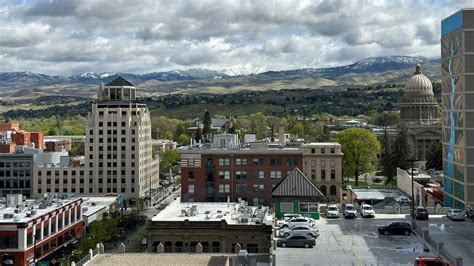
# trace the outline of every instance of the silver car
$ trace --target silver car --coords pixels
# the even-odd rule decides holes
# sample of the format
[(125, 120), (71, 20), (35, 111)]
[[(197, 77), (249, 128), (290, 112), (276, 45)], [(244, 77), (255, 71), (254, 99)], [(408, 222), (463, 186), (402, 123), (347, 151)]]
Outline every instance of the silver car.
[(282, 228), (279, 232), (280, 237), (286, 237), (298, 235), (299, 236), (307, 236), (315, 238), (319, 237), (319, 229), (314, 226), (308, 226), (299, 225), (289, 228)]
[(452, 220), (459, 220), (464, 221), (465, 219), (465, 215), (462, 210), (458, 209), (448, 209), (446, 214), (448, 218), (450, 218)]

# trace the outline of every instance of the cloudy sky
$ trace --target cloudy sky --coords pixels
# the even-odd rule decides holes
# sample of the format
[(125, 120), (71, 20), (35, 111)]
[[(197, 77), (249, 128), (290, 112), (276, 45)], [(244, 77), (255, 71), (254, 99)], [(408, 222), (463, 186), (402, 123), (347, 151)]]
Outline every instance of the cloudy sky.
[(365, 57), (393, 55), (421, 55), (431, 57), (439, 57), (440, 20), (463, 7), (474, 7), (474, 1), (397, 1), (393, 0), (361, 1), (272, 1), (256, 0), (252, 1), (198, 0), (193, 1), (85, 0), (48, 0), (39, 1), (17, 0), (0, 0), (0, 72), (11, 71), (31, 71), (48, 74), (65, 75), (86, 72), (126, 72), (139, 73), (196, 68), (232, 71), (236, 73), (300, 68), (305, 67), (325, 67), (346, 64)]

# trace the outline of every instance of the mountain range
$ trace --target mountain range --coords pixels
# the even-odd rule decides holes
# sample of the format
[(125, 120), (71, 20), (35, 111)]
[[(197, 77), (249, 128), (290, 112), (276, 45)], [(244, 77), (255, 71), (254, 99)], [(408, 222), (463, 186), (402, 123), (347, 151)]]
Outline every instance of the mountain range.
[(71, 95), (94, 96), (99, 82), (107, 83), (121, 75), (139, 88), (142, 95), (157, 95), (165, 93), (183, 92), (187, 93), (202, 92), (222, 93), (247, 89), (252, 90), (305, 88), (319, 88), (353, 86), (364, 86), (387, 83), (404, 83), (413, 72), (417, 63), (422, 64), (423, 72), (434, 81), (439, 81), (440, 77), (439, 69), (440, 59), (432, 59), (419, 56), (387, 56), (366, 58), (348, 65), (326, 68), (308, 68), (279, 71), (269, 71), (261, 73), (245, 75), (229, 75), (224, 72), (202, 69), (181, 70), (141, 74), (121, 73), (94, 73), (90, 72), (67, 76), (53, 76), (30, 72), (0, 72), (0, 96), (7, 97), (31, 97), (47, 95)]

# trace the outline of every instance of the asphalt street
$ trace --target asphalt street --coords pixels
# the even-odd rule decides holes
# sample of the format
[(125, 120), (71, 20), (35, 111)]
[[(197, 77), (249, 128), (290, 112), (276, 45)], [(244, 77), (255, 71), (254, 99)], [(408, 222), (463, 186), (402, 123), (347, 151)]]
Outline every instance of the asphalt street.
[[(413, 265), (415, 258), (419, 256), (432, 256), (436, 255), (435, 250), (425, 244), (423, 240), (415, 235), (405, 236), (391, 236), (379, 235), (377, 231), (378, 226), (386, 224), (392, 221), (407, 221), (404, 215), (381, 215), (375, 219), (361, 218), (353, 220), (346, 220), (343, 218), (328, 220), (323, 218), (316, 223), (320, 231), (320, 236), (316, 241), (316, 247), (307, 249), (301, 248), (277, 248), (275, 253), (277, 265), (301, 265), (305, 266), (316, 265)], [(430, 252), (425, 252), (426, 247), (430, 249)]]

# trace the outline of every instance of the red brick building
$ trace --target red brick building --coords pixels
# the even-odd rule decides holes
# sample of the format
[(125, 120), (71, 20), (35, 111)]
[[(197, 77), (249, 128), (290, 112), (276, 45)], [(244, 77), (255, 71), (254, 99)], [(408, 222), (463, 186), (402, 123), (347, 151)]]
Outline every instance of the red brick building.
[(83, 233), (84, 228), (84, 224), (82, 219), (81, 208), (82, 199), (64, 200), (55, 199), (50, 201), (44, 200), (38, 205), (33, 202), (29, 202), (22, 204), (23, 208), (10, 207), (0, 210), (0, 265), (31, 265), (35, 260), (38, 261), (56, 250), (80, 237)]
[(258, 147), (256, 148), (222, 149), (194, 149), (180, 150), (181, 156), (181, 201), (186, 202), (221, 202), (229, 200), (235, 203), (239, 198), (247, 201), (251, 205), (271, 205), (272, 199), (271, 192), (273, 187), (295, 167), (302, 169), (303, 159), (303, 150), (296, 148), (280, 148)]
[(34, 147), (38, 149), (44, 149), (44, 136), (43, 132), (31, 132), (25, 131), (20, 129), (18, 123), (0, 123), (0, 141), (4, 147), (3, 146), (2, 151), (5, 151), (9, 149), (5, 145), (11, 144), (31, 146), (34, 144)]

